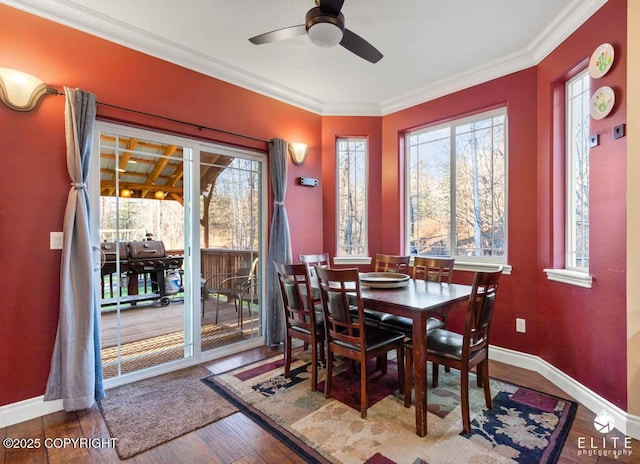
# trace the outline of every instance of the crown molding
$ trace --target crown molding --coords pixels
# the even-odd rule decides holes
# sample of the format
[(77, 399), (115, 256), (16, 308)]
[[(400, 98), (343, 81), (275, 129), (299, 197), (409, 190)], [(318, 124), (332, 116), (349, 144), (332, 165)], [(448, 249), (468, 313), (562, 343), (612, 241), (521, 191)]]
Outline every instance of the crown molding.
[(353, 116), (384, 116), (505, 75), (536, 65), (569, 36), (601, 7), (605, 4), (607, 0), (573, 0), (525, 49), (481, 66), (381, 102), (327, 102), (258, 76), (190, 48), (113, 19), (69, 0), (0, 0), (1, 2), (28, 12), (102, 38), (121, 45), (204, 74), (320, 115)]

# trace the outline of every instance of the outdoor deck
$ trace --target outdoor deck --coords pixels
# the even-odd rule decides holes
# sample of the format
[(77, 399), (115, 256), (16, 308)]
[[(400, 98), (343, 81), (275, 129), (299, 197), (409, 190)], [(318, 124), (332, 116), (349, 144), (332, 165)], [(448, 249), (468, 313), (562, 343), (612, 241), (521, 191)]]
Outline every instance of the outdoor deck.
[[(118, 373), (118, 359), (121, 364), (120, 369), (122, 373), (132, 372), (182, 358), (184, 354), (184, 303), (176, 298), (165, 307), (156, 302), (141, 304), (120, 311), (119, 319), (116, 311), (103, 312), (101, 319), (102, 349), (102, 359), (105, 378), (115, 377)], [(215, 300), (206, 300), (206, 312), (201, 324), (201, 350), (206, 351), (249, 339), (259, 334), (259, 320), (255, 310), (253, 316), (253, 326), (246, 304), (244, 308), (242, 329), (240, 325), (234, 303), (221, 300), (218, 323), (215, 323)], [(117, 348), (118, 323), (120, 327), (120, 349)]]

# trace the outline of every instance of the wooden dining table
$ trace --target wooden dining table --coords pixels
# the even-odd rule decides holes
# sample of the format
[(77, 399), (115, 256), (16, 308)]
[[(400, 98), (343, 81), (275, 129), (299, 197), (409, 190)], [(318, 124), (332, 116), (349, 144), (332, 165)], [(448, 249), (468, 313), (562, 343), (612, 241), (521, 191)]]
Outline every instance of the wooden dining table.
[(473, 288), (467, 285), (451, 284), (410, 279), (406, 286), (399, 288), (370, 288), (361, 284), (361, 294), (365, 308), (410, 318), (413, 322), (412, 340), (414, 361), (413, 366), (416, 421), (416, 432), (421, 438), (427, 434), (427, 349), (426, 324), (429, 317), (438, 316), (444, 311), (448, 311), (468, 299)]

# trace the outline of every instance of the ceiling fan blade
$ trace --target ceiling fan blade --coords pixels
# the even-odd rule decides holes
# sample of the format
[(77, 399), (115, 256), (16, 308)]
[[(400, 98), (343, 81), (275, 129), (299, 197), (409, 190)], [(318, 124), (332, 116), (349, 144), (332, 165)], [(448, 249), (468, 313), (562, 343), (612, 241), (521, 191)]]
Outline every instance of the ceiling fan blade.
[(292, 26), (272, 31), (258, 35), (249, 39), (249, 41), (256, 45), (273, 42), (290, 39), (306, 34), (306, 28), (304, 24), (300, 25)]
[(316, 3), (317, 5), (323, 12), (333, 14), (331, 15), (337, 16), (340, 12), (343, 6), (344, 0), (317, 0)]
[(364, 39), (358, 35), (347, 29), (344, 29), (344, 33), (340, 45), (364, 59), (372, 63), (376, 63), (384, 56), (377, 49)]

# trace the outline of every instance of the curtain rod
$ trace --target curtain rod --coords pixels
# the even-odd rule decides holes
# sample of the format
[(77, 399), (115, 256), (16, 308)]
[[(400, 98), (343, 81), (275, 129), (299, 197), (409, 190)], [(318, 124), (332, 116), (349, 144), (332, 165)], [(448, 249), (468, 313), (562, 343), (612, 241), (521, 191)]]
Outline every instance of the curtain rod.
[(271, 143), (268, 140), (261, 138), (216, 128), (201, 125), (190, 122), (154, 114), (120, 106), (99, 101), (95, 102), (100, 105), (151, 117), (198, 128), (200, 130), (208, 130), (226, 134), (267, 143)]
[[(167, 117), (129, 108), (103, 102), (99, 101), (96, 101), (97, 104), (142, 115), (164, 120), (197, 128), (200, 130), (207, 130), (257, 141), (268, 143), (271, 141), (261, 138), (252, 136), (215, 128)], [(52, 87), (47, 87), (46, 89), (49, 94), (60, 96), (66, 95), (61, 91)]]

